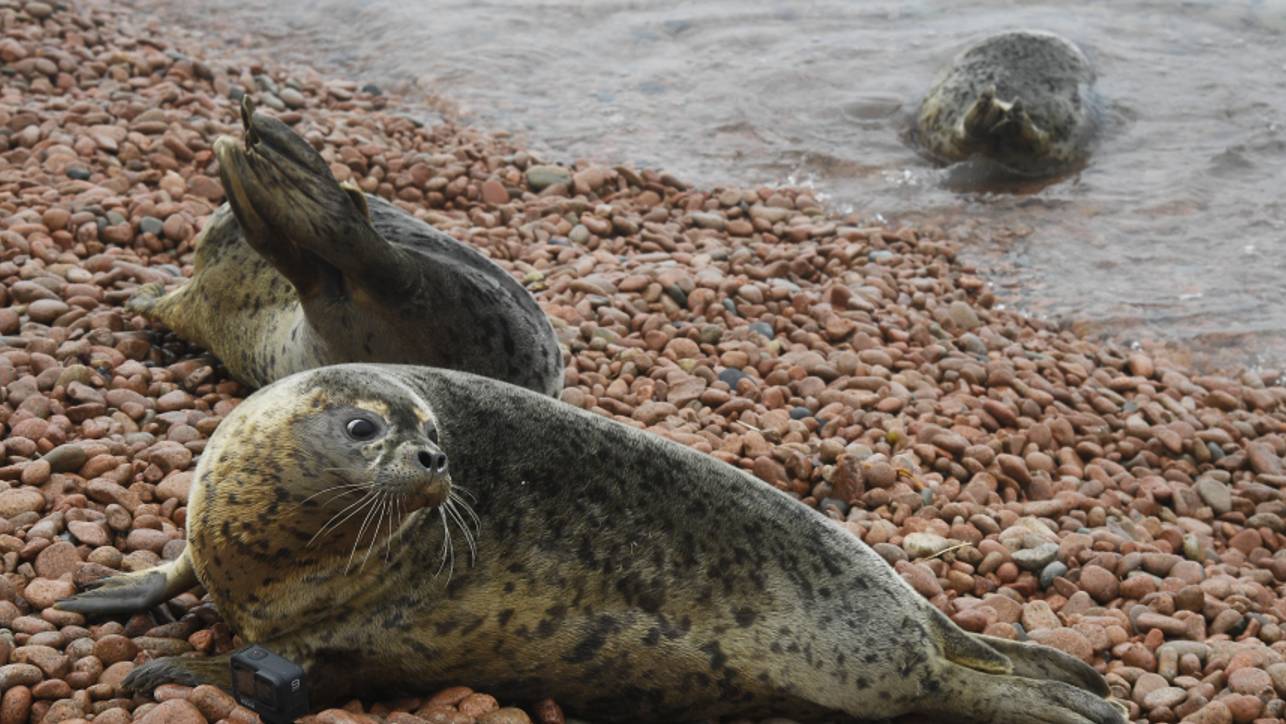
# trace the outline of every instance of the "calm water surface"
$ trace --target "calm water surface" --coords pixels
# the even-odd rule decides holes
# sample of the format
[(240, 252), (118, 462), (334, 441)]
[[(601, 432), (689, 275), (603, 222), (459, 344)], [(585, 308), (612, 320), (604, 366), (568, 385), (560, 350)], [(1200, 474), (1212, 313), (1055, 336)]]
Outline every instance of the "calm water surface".
[[(360, 81), (375, 83), (428, 104), (445, 98), (467, 121), (517, 132), (549, 160), (586, 159), (664, 168), (701, 184), (811, 184), (835, 207), (893, 221), (931, 219), (968, 236), (968, 251), (1008, 302), (1032, 314), (1073, 321), (1084, 330), (1128, 342), (1162, 342), (1204, 367), (1286, 366), (1286, 22), (1286, 0), (1203, 2), (1148, 0), (1074, 3), (998, 1), (751, 2), (746, 0), (505, 2), (374, 0), (188, 0), (163, 4), (142, 0), (167, 19)], [(952, 173), (932, 166), (901, 142), (911, 114), (939, 68), (967, 44), (992, 32), (1021, 26), (1058, 31), (1081, 45), (1097, 64), (1099, 93), (1108, 100), (1106, 127), (1089, 166), (1073, 178), (1023, 194), (953, 191)]]

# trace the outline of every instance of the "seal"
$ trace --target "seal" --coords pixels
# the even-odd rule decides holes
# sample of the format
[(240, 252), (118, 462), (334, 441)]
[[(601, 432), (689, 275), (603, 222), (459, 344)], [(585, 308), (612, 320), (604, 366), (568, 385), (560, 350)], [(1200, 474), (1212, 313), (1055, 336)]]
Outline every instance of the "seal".
[(160, 284), (145, 285), (128, 303), (128, 308), (166, 326), (184, 338), (214, 352), (236, 379), (257, 388), (292, 373), (328, 364), (363, 361), (414, 364), (465, 370), (557, 396), (563, 387), (563, 357), (551, 325), (530, 293), (511, 275), (477, 251), (376, 197), (339, 185), (322, 156), (281, 121), (254, 111), (247, 101), (242, 107), (244, 138), (220, 137), (214, 145), (228, 202), (215, 213), (197, 241), (193, 277), (168, 295)]
[(953, 163), (976, 157), (989, 158), (1014, 175), (1036, 178), (1057, 175), (1077, 168), (1088, 159), (1090, 142), (1098, 126), (1100, 104), (1092, 89), (1096, 74), (1084, 53), (1073, 43), (1055, 34), (1041, 31), (1023, 30), (995, 34), (968, 47), (942, 72), (917, 111), (912, 137), (936, 162)]
[[(234, 631), (304, 666), (315, 706), (351, 695), (403, 695), (461, 681), (518, 701), (554, 696), (569, 713), (595, 721), (686, 721), (725, 715), (882, 718), (912, 712), (999, 723), (1122, 724), (1102, 677), (1080, 661), (1050, 648), (967, 634), (921, 597), (875, 552), (834, 522), (741, 470), (667, 440), (503, 382), (454, 371), (391, 365), (340, 365), (296, 374), (252, 394), (214, 432), (197, 468), (188, 506), (188, 547), (195, 572)], [(142, 691), (166, 682), (228, 684), (228, 656), (163, 658), (136, 668), (125, 684)]]

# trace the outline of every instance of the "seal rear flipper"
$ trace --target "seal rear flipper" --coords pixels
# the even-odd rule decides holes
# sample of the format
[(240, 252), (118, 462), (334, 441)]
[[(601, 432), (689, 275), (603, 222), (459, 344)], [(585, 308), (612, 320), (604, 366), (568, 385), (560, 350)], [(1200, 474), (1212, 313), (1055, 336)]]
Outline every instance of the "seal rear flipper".
[(132, 614), (152, 608), (196, 586), (198, 581), (186, 550), (178, 559), (167, 564), (142, 571), (106, 578), (94, 583), (94, 588), (55, 603), (56, 609), (87, 615), (105, 615)]
[(356, 189), (342, 187), (317, 149), (282, 121), (255, 111), (251, 105), (243, 102), (242, 113), (245, 130), (242, 140), (222, 136), (215, 143), (220, 175), (231, 208), (248, 243), (295, 286), (301, 297), (315, 296), (347, 296), (347, 284), (360, 286), (372, 294), (403, 292), (408, 281), (403, 254), (381, 237), (373, 225), (365, 195)]
[(984, 673), (968, 667), (946, 663), (938, 673), (939, 690), (931, 699), (926, 698), (916, 712), (944, 716), (953, 722), (961, 718), (995, 724), (1126, 724), (1123, 706), (1064, 682)]
[(135, 693), (149, 693), (160, 685), (170, 683), (192, 686), (207, 684), (216, 686), (226, 691), (231, 691), (230, 655), (224, 654), (210, 657), (173, 656), (150, 661), (132, 670), (122, 682), (121, 686), (124, 690)]
[(1099, 673), (1079, 659), (1056, 649), (1046, 646), (981, 635), (973, 636), (1008, 657), (1013, 665), (1013, 673), (1019, 677), (1060, 681), (1086, 690), (1100, 696), (1108, 696), (1109, 690), (1106, 681)]

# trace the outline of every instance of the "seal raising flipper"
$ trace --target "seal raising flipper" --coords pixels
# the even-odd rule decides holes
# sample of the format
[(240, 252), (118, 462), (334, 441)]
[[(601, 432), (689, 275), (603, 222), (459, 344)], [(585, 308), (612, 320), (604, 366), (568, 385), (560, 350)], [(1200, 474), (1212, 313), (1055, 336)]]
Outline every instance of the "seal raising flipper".
[(293, 284), (303, 299), (314, 295), (341, 296), (349, 291), (345, 286), (356, 286), (365, 294), (398, 298), (412, 290), (419, 275), (403, 252), (384, 239), (372, 226), (369, 206), (360, 190), (356, 195), (338, 183), (321, 155), (280, 120), (255, 112), (247, 95), (241, 104), (245, 132), (242, 141), (225, 136), (215, 141), (214, 149), (219, 162), (220, 175), (229, 203), (248, 242)]
[[(729, 716), (835, 719), (837, 713), (876, 720), (913, 712), (1011, 724), (1122, 724), (1093, 671), (1060, 654), (968, 634), (920, 596), (880, 557), (847, 530), (735, 467), (654, 435), (507, 384), (458, 372), (392, 365), (341, 365), (293, 375), (245, 399), (216, 429), (198, 466), (189, 497), (187, 549), (198, 577), (233, 631), (302, 665), (310, 678), (310, 699), (318, 706), (349, 696), (428, 691), (459, 681), (517, 701), (553, 696), (573, 716), (604, 722), (687, 721)], [(166, 680), (205, 681), (187, 658), (143, 667), (125, 683), (143, 689)], [(439, 453), (451, 457), (451, 479), (432, 495), (433, 474), (399, 478), (417, 463), (426, 471)], [(461, 488), (476, 498), (469, 506), (455, 494)], [(258, 522), (273, 505), (272, 526)]]
[(1055, 34), (1038, 31), (1014, 31), (995, 34), (969, 46), (943, 71), (918, 108), (911, 136), (920, 148), (935, 160), (948, 164), (975, 158), (989, 159), (1010, 174), (1030, 178), (1053, 176), (1076, 169), (1086, 161), (1101, 109), (1092, 88), (1096, 76), (1087, 57), (1075, 44)]
[(92, 588), (55, 604), (58, 609), (86, 615), (108, 615), (132, 613), (154, 607), (196, 586), (198, 581), (188, 553), (184, 551), (178, 559), (157, 567), (103, 579), (95, 582)]
[(548, 319), (524, 285), (486, 256), (385, 201), (338, 183), (321, 154), (282, 122), (244, 105), (244, 137), (221, 137), (214, 145), (228, 202), (212, 216), (196, 241), (193, 276), (186, 284), (162, 296), (155, 286), (142, 287), (129, 308), (169, 327), (180, 336), (211, 351), (239, 381), (258, 388), (297, 371), (343, 362), (393, 362), (465, 370), (557, 396), (563, 388), (562, 351)]

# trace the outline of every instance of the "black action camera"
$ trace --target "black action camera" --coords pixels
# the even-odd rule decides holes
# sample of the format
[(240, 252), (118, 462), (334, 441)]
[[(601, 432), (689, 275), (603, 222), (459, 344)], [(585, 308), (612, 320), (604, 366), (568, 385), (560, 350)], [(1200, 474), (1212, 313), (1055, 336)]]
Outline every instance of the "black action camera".
[(237, 702), (259, 714), (266, 724), (287, 724), (308, 713), (308, 694), (303, 669), (292, 662), (260, 646), (252, 645), (233, 654), (230, 661), (233, 695)]

